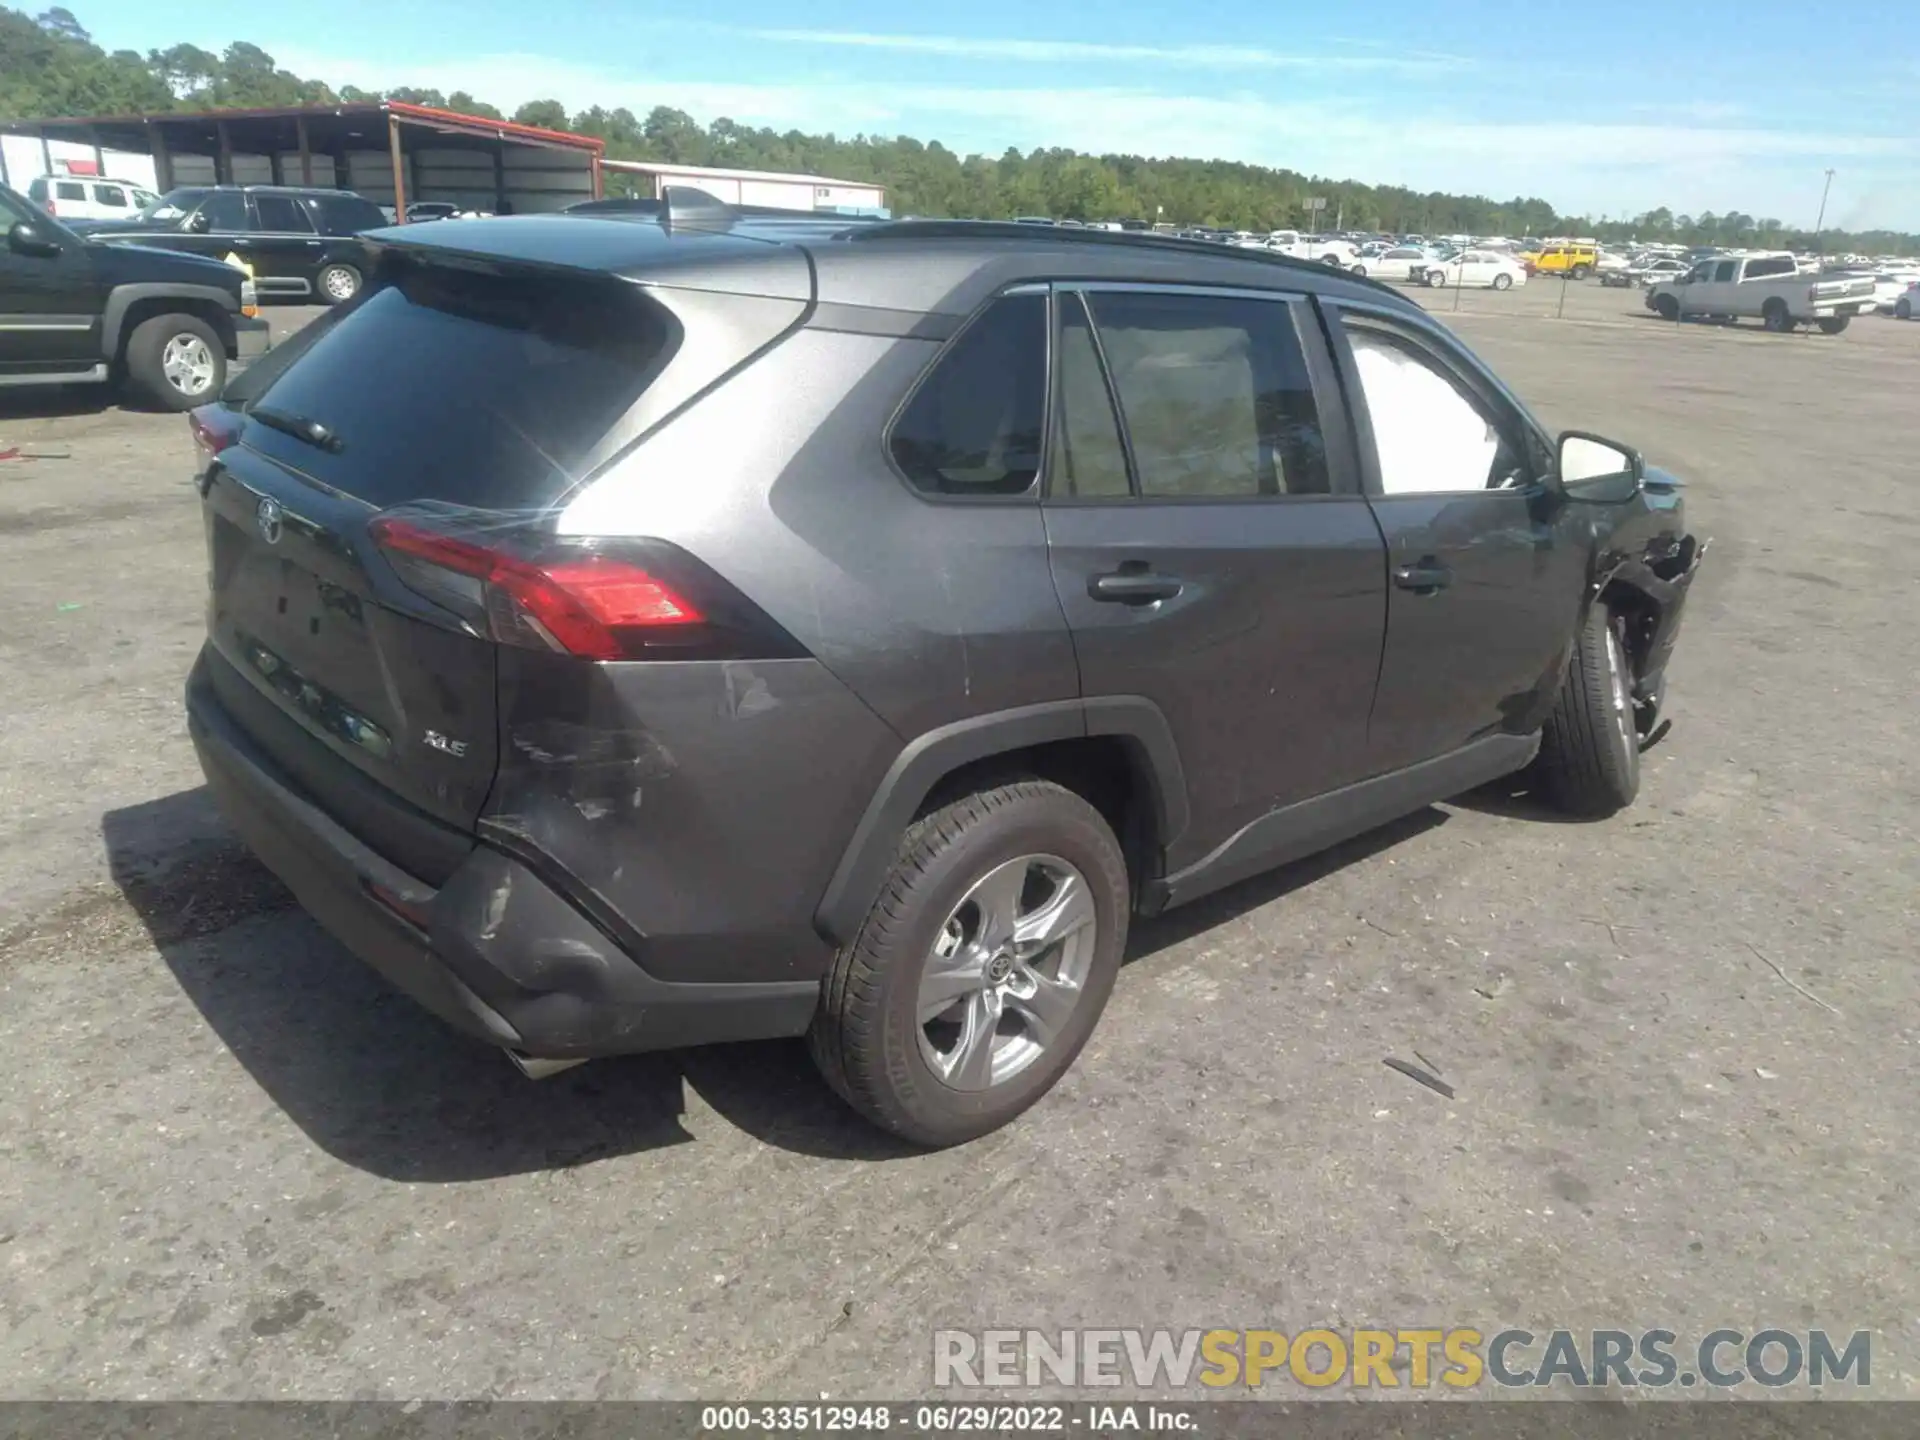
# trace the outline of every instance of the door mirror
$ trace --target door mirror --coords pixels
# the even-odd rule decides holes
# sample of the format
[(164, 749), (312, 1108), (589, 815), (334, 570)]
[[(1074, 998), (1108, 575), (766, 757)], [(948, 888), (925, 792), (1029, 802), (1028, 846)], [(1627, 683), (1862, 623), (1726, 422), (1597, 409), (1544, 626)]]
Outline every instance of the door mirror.
[(1562, 489), (1570, 498), (1593, 503), (1625, 503), (1638, 495), (1645, 473), (1644, 461), (1637, 452), (1599, 436), (1571, 431), (1562, 434), (1558, 443), (1558, 471)]
[(202, 234), (210, 232), (212, 225), (211, 218), (205, 210), (201, 210), (189, 217), (184, 228), (191, 233)]
[(8, 246), (13, 252), (23, 255), (42, 258), (56, 256), (61, 253), (61, 246), (40, 228), (30, 221), (17, 221), (9, 228), (7, 236)]

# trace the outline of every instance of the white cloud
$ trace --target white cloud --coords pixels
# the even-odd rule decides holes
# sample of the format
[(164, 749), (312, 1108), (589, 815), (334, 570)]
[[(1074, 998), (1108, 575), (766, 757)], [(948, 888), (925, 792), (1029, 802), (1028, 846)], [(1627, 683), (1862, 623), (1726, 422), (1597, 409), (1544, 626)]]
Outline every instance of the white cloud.
[(1391, 113), (1355, 100), (1291, 99), (1285, 86), (1218, 94), (1173, 94), (1127, 87), (905, 86), (820, 79), (765, 85), (716, 80), (664, 79), (519, 53), (414, 63), (290, 53), (280, 61), (293, 71), (376, 90), (402, 84), (471, 92), (509, 110), (529, 99), (555, 97), (573, 111), (590, 105), (681, 108), (704, 122), (723, 115), (745, 124), (813, 132), (910, 134), (961, 150), (997, 154), (1007, 147), (1064, 146), (1091, 151), (1220, 158), (1283, 167), (1311, 174), (1451, 192), (1542, 196), (1564, 211), (1621, 215), (1665, 204), (1679, 211), (1740, 210), (1810, 223), (1823, 168), (1841, 169), (1829, 217), (1846, 213), (1850, 224), (1920, 228), (1920, 139), (1825, 130), (1657, 122), (1499, 121), (1446, 113), (1415, 114), (1402, 96)]
[(1214, 45), (1147, 45), (1078, 41), (1010, 39), (795, 29), (759, 29), (734, 32), (752, 39), (772, 42), (921, 54), (952, 58), (1049, 63), (1138, 62), (1225, 70), (1298, 69), (1393, 72), (1457, 70), (1473, 63), (1464, 57), (1427, 52), (1392, 54), (1332, 55), (1283, 52), (1257, 47)]

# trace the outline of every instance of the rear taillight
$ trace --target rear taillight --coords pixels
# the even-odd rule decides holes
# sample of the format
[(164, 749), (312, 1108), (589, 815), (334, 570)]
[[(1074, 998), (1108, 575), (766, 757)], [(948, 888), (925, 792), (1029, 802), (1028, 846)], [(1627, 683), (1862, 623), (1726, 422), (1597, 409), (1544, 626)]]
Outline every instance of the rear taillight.
[(459, 614), (500, 642), (555, 650), (595, 660), (637, 659), (699, 646), (713, 627), (700, 606), (661, 575), (634, 560), (577, 545), (550, 545), (531, 556), (393, 516), (371, 521), (368, 532), (394, 564), (396, 574), (409, 587)]
[(216, 457), (239, 440), (240, 418), (232, 412), (219, 405), (206, 405), (190, 411), (187, 418), (196, 445), (206, 459)]

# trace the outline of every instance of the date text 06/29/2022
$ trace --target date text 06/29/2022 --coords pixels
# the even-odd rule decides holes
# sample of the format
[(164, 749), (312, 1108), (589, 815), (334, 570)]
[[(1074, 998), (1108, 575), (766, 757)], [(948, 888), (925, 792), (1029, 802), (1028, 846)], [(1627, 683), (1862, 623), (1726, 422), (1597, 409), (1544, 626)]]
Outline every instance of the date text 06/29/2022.
[(1136, 1330), (1128, 1329), (935, 1331), (932, 1382), (936, 1391), (1055, 1386), (1082, 1389), (1125, 1386), (1136, 1391), (1181, 1391), (1197, 1385), (1203, 1394), (1284, 1384), (1314, 1390), (1343, 1385), (1352, 1388), (1432, 1388), (1622, 1389), (1871, 1386), (1871, 1333), (1777, 1328), (1716, 1328), (1690, 1341), (1668, 1329), (1531, 1332), (1464, 1327), (1346, 1328), (1316, 1327), (1289, 1333), (1271, 1329)]

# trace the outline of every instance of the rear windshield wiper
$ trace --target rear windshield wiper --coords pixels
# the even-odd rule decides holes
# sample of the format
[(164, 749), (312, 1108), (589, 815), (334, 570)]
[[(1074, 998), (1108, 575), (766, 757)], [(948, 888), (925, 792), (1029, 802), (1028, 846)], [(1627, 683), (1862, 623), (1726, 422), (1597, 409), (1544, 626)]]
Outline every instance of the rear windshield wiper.
[(269, 407), (256, 405), (246, 410), (247, 417), (329, 453), (339, 454), (344, 448), (344, 441), (329, 427), (323, 423), (306, 417)]

